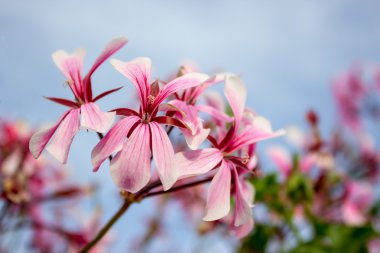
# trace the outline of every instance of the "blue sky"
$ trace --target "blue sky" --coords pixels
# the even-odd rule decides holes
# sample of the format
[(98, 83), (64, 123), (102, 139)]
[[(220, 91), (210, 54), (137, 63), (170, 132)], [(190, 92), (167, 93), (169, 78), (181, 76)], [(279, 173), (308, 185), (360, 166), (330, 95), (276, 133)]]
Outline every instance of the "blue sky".
[[(221, 70), (241, 74), (249, 90), (248, 105), (271, 120), (275, 128), (302, 123), (304, 112), (311, 107), (323, 113), (322, 123), (326, 129), (334, 125), (334, 112), (330, 89), (330, 82), (334, 75), (347, 68), (355, 61), (380, 62), (380, 17), (378, 13), (380, 5), (379, 1), (316, 1), (293, 0), (289, 1), (129, 1), (40, 1), (0, 0), (0, 116), (26, 119), (35, 125), (57, 120), (64, 108), (44, 100), (42, 96), (71, 97), (69, 90), (63, 86), (64, 79), (51, 60), (51, 53), (59, 49), (70, 51), (82, 47), (88, 50), (84, 68), (88, 69), (105, 44), (111, 39), (122, 35), (128, 37), (130, 42), (115, 57), (126, 61), (137, 56), (147, 56), (152, 59), (154, 76), (164, 78), (185, 61), (193, 61), (204, 71), (210, 73)], [(110, 216), (118, 206), (115, 189), (105, 165), (96, 175), (90, 171), (90, 151), (97, 141), (96, 136), (83, 132), (76, 137), (69, 157), (70, 165), (75, 168), (73, 180), (102, 182), (102, 196), (107, 199), (107, 209), (105, 216)], [(95, 92), (126, 84), (126, 80), (106, 63), (93, 78)], [(102, 109), (110, 109), (114, 106), (126, 104), (135, 91), (128, 85), (117, 94), (101, 102)], [(130, 214), (115, 227), (128, 239), (132, 234), (126, 227), (127, 222), (139, 226), (138, 222), (131, 218), (149, 207), (149, 203), (132, 209)]]

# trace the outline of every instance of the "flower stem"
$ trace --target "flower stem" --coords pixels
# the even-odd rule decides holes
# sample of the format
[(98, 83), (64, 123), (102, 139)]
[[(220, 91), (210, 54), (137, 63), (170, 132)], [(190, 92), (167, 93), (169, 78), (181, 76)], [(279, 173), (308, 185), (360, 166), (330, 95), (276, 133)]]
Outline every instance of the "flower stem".
[(160, 181), (155, 181), (151, 183), (145, 187), (139, 192), (135, 194), (128, 194), (123, 204), (120, 208), (112, 217), (106, 224), (98, 233), (95, 238), (84, 247), (79, 253), (84, 253), (88, 252), (92, 248), (103, 238), (108, 231), (125, 212), (127, 211), (131, 204), (141, 201), (142, 199), (168, 193), (178, 191), (187, 188), (202, 184), (211, 181), (212, 177), (207, 177), (207, 178), (188, 183), (177, 186), (170, 189), (166, 191), (157, 191), (149, 192), (153, 189), (161, 185)]
[(108, 231), (116, 222), (128, 209), (130, 206), (134, 201), (132, 201), (129, 199), (125, 199), (125, 201), (121, 207), (120, 208), (107, 223), (98, 233), (95, 238), (84, 247), (80, 252), (80, 253), (84, 253), (89, 252), (89, 250), (95, 246), (104, 236)]
[(172, 192), (179, 191), (183, 189), (195, 186), (201, 184), (206, 183), (212, 180), (213, 177), (209, 177), (202, 180), (200, 180), (188, 183), (174, 187), (166, 191), (160, 190), (162, 191), (156, 191), (147, 193), (144, 197), (145, 198), (146, 198), (163, 194), (171, 193)]

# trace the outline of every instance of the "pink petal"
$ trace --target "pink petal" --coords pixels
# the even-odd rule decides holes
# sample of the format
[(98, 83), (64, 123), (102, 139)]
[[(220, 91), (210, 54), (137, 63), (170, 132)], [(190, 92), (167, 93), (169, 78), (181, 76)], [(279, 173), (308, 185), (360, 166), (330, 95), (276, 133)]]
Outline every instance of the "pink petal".
[(124, 37), (122, 37), (114, 39), (108, 43), (106, 47), (103, 51), (98, 57), (95, 61), (92, 67), (86, 76), (86, 78), (92, 77), (91, 76), (98, 67), (102, 64), (111, 56), (124, 46), (128, 41), (128, 39)]
[(354, 226), (358, 226), (362, 225), (366, 222), (366, 218), (364, 212), (362, 211), (364, 210), (359, 207), (350, 203), (344, 203), (342, 206), (342, 217), (344, 222), (349, 225)]
[(207, 212), (203, 220), (206, 221), (211, 221), (219, 219), (225, 216), (229, 213), (230, 207), (230, 201), (231, 179), (231, 173), (229, 165), (223, 160), (221, 165), (211, 182), (208, 192), (207, 199), (206, 212)]
[(163, 87), (160, 91), (155, 99), (153, 104), (153, 108), (155, 108), (159, 106), (163, 100), (167, 98), (170, 95), (178, 91), (179, 90), (194, 87), (201, 84), (206, 80), (209, 78), (206, 74), (196, 73), (189, 73), (175, 79), (170, 82)]
[(152, 146), (153, 158), (157, 168), (160, 179), (163, 185), (164, 190), (168, 190), (176, 181), (178, 177), (178, 170), (177, 172), (178, 167), (175, 160), (174, 152), (172, 144), (167, 134), (163, 128), (159, 124), (155, 122), (149, 123), (152, 136)]
[(204, 112), (208, 114), (215, 119), (224, 122), (232, 122), (234, 119), (223, 112), (216, 109), (210, 106), (204, 105), (197, 105), (196, 107), (198, 111)]
[(192, 94), (191, 99), (194, 101), (198, 100), (197, 99), (204, 91), (205, 90), (211, 86), (224, 81), (225, 77), (226, 74), (222, 73), (221, 73), (213, 76), (212, 76), (201, 85), (196, 87), (193, 93)]
[(81, 127), (95, 131), (101, 133), (105, 133), (112, 125), (115, 119), (116, 113), (114, 112), (102, 112), (98, 106), (94, 103), (86, 103), (81, 106)]
[(133, 125), (141, 119), (135, 116), (130, 116), (132, 117), (127, 117), (119, 121), (115, 125), (104, 137), (95, 147), (92, 152), (92, 157), (93, 171), (97, 171), (101, 164), (113, 153), (119, 151), (122, 147), (125, 139), (128, 133)]
[(307, 154), (309, 155), (305, 155), (301, 161), (300, 167), (302, 172), (305, 173), (309, 172), (310, 169), (316, 164), (317, 160), (317, 156), (314, 154)]
[(179, 171), (179, 176), (182, 178), (198, 175), (206, 173), (215, 167), (220, 163), (223, 158), (222, 153), (218, 149), (212, 148), (205, 148), (207, 149), (194, 150), (176, 153), (175, 157), (176, 161)]
[(125, 62), (118, 60), (112, 58), (111, 63), (115, 68), (115, 69), (125, 76), (130, 80), (137, 90), (141, 103), (145, 109), (147, 103), (147, 99), (150, 93), (150, 86), (149, 81), (150, 83), (151, 65), (151, 59), (144, 57), (136, 58), (129, 62)]
[(48, 143), (55, 132), (61, 123), (70, 112), (70, 110), (66, 112), (65, 112), (58, 121), (58, 123), (52, 127), (48, 129), (38, 131), (38, 132), (34, 133), (30, 140), (29, 145), (30, 152), (31, 152), (33, 156), (37, 159), (40, 155), (45, 147)]
[(86, 76), (85, 77), (83, 82), (84, 84), (84, 90), (86, 97), (86, 101), (88, 102), (92, 100), (92, 96), (91, 77), (92, 75), (97, 68), (112, 55), (115, 53), (127, 43), (127, 39), (122, 37), (123, 38), (118, 38), (113, 40), (109, 43), (103, 51), (98, 57)]
[(189, 147), (193, 150), (197, 149), (206, 139), (211, 129), (204, 129), (202, 122), (198, 115), (197, 109), (195, 106), (186, 104), (184, 101), (174, 100), (169, 103), (181, 110), (181, 113), (176, 113), (176, 117), (185, 123), (190, 129), (182, 128), (181, 130), (185, 137), (187, 143)]
[(272, 147), (268, 149), (268, 155), (270, 159), (274, 162), (275, 166), (279, 169), (281, 173), (284, 177), (288, 177), (291, 171), (292, 167), (292, 163), (291, 158), (288, 152), (284, 149), (280, 147)]
[(186, 124), (191, 129), (192, 135), (193, 133), (195, 134), (197, 130), (199, 123), (202, 125), (196, 109), (194, 106), (186, 104), (185, 102), (178, 100), (173, 100), (168, 103), (181, 111), (177, 113), (176, 114), (177, 119), (178, 118)]
[(59, 126), (54, 135), (50, 143), (47, 147), (47, 151), (55, 157), (59, 162), (66, 163), (68, 155), (69, 150), (75, 134), (79, 131), (80, 123), (79, 116), (80, 118), (80, 109), (72, 109), (62, 121)]
[(234, 220), (234, 225), (236, 226), (240, 226), (244, 224), (249, 223), (252, 218), (252, 209), (251, 211), (252, 204), (248, 202), (247, 197), (249, 197), (246, 190), (246, 192), (244, 192), (243, 188), (242, 183), (241, 183), (237, 173), (236, 168), (234, 168), (233, 171), (234, 175), (235, 189), (236, 189), (235, 193), (235, 197), (236, 203), (235, 201)]
[(165, 112), (177, 112), (183, 115), (186, 114), (178, 108), (173, 105), (169, 103), (165, 103), (167, 104), (160, 104), (159, 109), (158, 107), (158, 111)]
[(187, 144), (190, 149), (195, 150), (199, 148), (202, 143), (206, 140), (210, 132), (210, 129), (198, 128), (197, 128), (195, 133), (194, 134), (189, 130), (185, 128), (182, 128), (180, 129), (184, 136)]
[(256, 116), (253, 121), (251, 125), (246, 126), (244, 130), (235, 138), (228, 148), (228, 151), (231, 152), (241, 149), (243, 147), (257, 142), (263, 140), (277, 137), (285, 134), (285, 130), (280, 130), (273, 132), (270, 122), (264, 118), (259, 116)]
[(245, 180), (241, 180), (242, 191), (243, 193), (244, 199), (248, 202), (250, 206), (253, 206), (253, 204), (255, 196), (255, 189), (252, 184), (248, 182)]
[(112, 160), (110, 166), (111, 175), (115, 183), (120, 189), (124, 189), (130, 192), (135, 193), (143, 188), (148, 183), (151, 176), (150, 169), (150, 159), (151, 155), (150, 146), (150, 137), (149, 126), (146, 124), (139, 124), (133, 132), (128, 140), (124, 145), (122, 149)]
[(204, 98), (207, 105), (221, 112), (224, 112), (225, 108), (225, 104), (223, 99), (221, 95), (218, 92), (214, 91), (208, 91), (208, 92), (204, 94)]
[(246, 97), (247, 93), (246, 89), (243, 83), (239, 77), (232, 75), (230, 75), (226, 77), (225, 83), (225, 87), (224, 92), (233, 112), (235, 120), (235, 128), (238, 129), (242, 118), (246, 101)]
[(83, 60), (85, 53), (84, 49), (79, 49), (72, 54), (68, 54), (68, 53), (62, 50), (57, 51), (54, 53), (52, 55), (53, 60), (57, 66), (67, 79), (70, 87), (77, 98), (81, 98), (83, 94), (82, 79), (81, 74), (83, 67)]
[(240, 240), (241, 239), (242, 239), (248, 235), (249, 235), (252, 230), (254, 226), (254, 221), (252, 217), (248, 222), (240, 226), (236, 227), (234, 225), (233, 230), (236, 238)]

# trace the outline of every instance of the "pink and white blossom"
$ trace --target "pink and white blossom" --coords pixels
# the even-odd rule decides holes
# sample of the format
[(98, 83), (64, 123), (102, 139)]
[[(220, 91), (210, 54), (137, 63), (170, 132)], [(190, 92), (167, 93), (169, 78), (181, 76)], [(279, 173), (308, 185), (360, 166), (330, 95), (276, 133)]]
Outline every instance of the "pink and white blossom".
[[(151, 63), (150, 58), (140, 57), (128, 62), (124, 62), (117, 60), (112, 60), (111, 63), (116, 69), (130, 80), (137, 90), (140, 102), (140, 107), (138, 111), (127, 108), (123, 108), (115, 109), (116, 113), (125, 117), (114, 126), (105, 136), (94, 149), (92, 153), (92, 161), (95, 172), (108, 156), (117, 152), (110, 165), (111, 173), (113, 179), (118, 187), (127, 191), (134, 193), (142, 189), (149, 181), (151, 177), (151, 156), (157, 168), (158, 174), (165, 190), (169, 189), (176, 181), (178, 177), (178, 167), (176, 163), (172, 144), (166, 131), (161, 125), (169, 125), (184, 128), (189, 128), (186, 123), (178, 119), (168, 116), (158, 116), (160, 106), (167, 97), (181, 89), (191, 88), (199, 85), (209, 78), (207, 75), (199, 73), (189, 73), (175, 79), (167, 83), (160, 90), (158, 82), (150, 82), (151, 70)], [(124, 141), (128, 137), (128, 141)]]
[(227, 215), (231, 209), (230, 205), (231, 189), (234, 189), (235, 203), (233, 223), (233, 227), (240, 227), (247, 224), (253, 224), (252, 219), (251, 210), (253, 198), (243, 177), (250, 170), (246, 167), (247, 159), (245, 156), (239, 156), (240, 150), (261, 140), (276, 137), (285, 133), (282, 130), (273, 132), (269, 122), (265, 119), (259, 116), (255, 117), (249, 125), (245, 125), (243, 130), (239, 130), (241, 125), (245, 108), (246, 94), (246, 90), (241, 80), (237, 76), (227, 75), (225, 82), (225, 95), (233, 112), (234, 120), (232, 125), (220, 142), (212, 138), (210, 140), (214, 147), (200, 150), (193, 150), (176, 153), (177, 162), (180, 169), (180, 177), (185, 178), (191, 176), (200, 175), (208, 172), (213, 169), (217, 169), (215, 175), (211, 182), (207, 195), (206, 214), (203, 219), (209, 221), (220, 219)]
[(58, 160), (63, 163), (66, 163), (70, 147), (74, 137), (80, 128), (88, 129), (100, 133), (104, 133), (110, 128), (114, 121), (115, 116), (115, 112), (102, 112), (99, 107), (95, 102), (105, 96), (120, 89), (120, 88), (109, 90), (93, 98), (91, 79), (92, 75), (98, 68), (104, 62), (127, 43), (127, 38), (118, 38), (111, 41), (104, 50), (98, 57), (88, 73), (82, 78), (84, 50), (77, 50), (72, 55), (62, 50), (53, 53), (52, 58), (57, 66), (67, 79), (67, 83), (74, 96), (74, 101), (61, 98), (46, 97), (47, 99), (70, 108), (69, 110), (65, 112), (54, 126), (48, 129), (41, 130), (34, 134), (30, 140), (29, 146), (31, 153), (37, 159), (45, 148)]

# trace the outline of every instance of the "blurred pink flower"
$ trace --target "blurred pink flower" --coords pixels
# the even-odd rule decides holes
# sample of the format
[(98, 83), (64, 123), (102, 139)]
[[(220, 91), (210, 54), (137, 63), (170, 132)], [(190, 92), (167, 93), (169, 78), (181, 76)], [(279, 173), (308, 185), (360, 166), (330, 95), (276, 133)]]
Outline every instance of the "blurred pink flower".
[(360, 108), (362, 101), (362, 99), (366, 93), (367, 89), (361, 79), (361, 69), (357, 68), (353, 68), (352, 70), (347, 73), (342, 74), (336, 78), (333, 84), (333, 93), (338, 110), (339, 115), (343, 123), (349, 127), (352, 131), (356, 132), (360, 130), (362, 126), (360, 115)]
[(373, 190), (370, 184), (361, 182), (350, 181), (346, 185), (346, 192), (345, 197), (342, 204), (342, 218), (345, 223), (349, 225), (357, 226), (362, 225), (367, 221), (367, 212), (373, 200)]
[[(279, 147), (270, 147), (267, 151), (269, 157), (274, 163), (280, 171), (280, 172), (284, 179), (288, 178), (291, 172), (293, 167), (293, 163), (292, 158), (290, 154), (285, 148)], [(310, 153), (300, 157), (300, 162), (299, 166), (302, 173), (308, 173), (311, 168), (316, 164), (317, 160), (317, 156), (312, 153)]]

